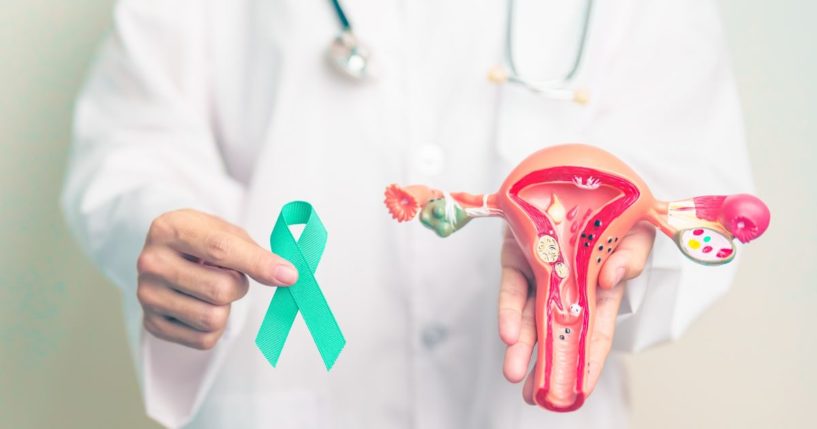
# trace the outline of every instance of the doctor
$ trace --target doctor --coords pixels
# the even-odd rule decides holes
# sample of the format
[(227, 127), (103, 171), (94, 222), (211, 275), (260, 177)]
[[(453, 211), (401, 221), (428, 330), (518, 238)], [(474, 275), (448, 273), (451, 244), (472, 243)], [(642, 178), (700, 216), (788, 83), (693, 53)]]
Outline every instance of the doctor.
[[(400, 0), (344, 2), (357, 35), (368, 42), (376, 77), (356, 83), (328, 68), (322, 55), (338, 29), (338, 18), (329, 1), (239, 0), (120, 0), (115, 8), (114, 32), (104, 45), (76, 106), (75, 138), (63, 198), (64, 214), (84, 249), (122, 291), (125, 320), (148, 415), (167, 427), (220, 428), (607, 428), (627, 426), (626, 378), (616, 353), (637, 351), (678, 337), (701, 312), (728, 289), (736, 264), (713, 268), (688, 263), (670, 242), (647, 228), (636, 228), (604, 268), (601, 282), (618, 285), (604, 296), (594, 357), (603, 367), (593, 394), (580, 411), (560, 415), (529, 406), (530, 394), (523, 388), (533, 343), (531, 297), (512, 241), (503, 248), (500, 222), (475, 225), (443, 242), (419, 227), (395, 227), (382, 206), (382, 190), (387, 183), (428, 183), (444, 189), (494, 189), (507, 171), (528, 153), (547, 145), (576, 141), (602, 146), (628, 162), (664, 200), (709, 193), (749, 192), (751, 183), (736, 93), (712, 1), (630, 0), (594, 4), (580, 68), (567, 87), (586, 90), (590, 101), (582, 105), (513, 85), (495, 86), (485, 81), (485, 73), (506, 56), (506, 2), (500, 0), (421, 2)], [(276, 286), (290, 285), (298, 276), (290, 264), (265, 249), (281, 205), (299, 198), (314, 204), (330, 234), (317, 276), (349, 344), (328, 374), (302, 321), (296, 321), (277, 368), (271, 368), (252, 342)], [(545, 77), (569, 66), (577, 47), (574, 36), (584, 10), (574, 2), (517, 1), (512, 42), (518, 66)]]

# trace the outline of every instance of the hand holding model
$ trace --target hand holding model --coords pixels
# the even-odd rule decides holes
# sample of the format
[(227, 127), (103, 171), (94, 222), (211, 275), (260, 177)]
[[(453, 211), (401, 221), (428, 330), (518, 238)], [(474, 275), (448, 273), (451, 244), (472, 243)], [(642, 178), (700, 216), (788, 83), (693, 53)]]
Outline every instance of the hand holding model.
[[(535, 320), (535, 310), (536, 293), (530, 286), (536, 284), (532, 271), (519, 245), (509, 230), (505, 234), (501, 256), (502, 275), (499, 294), (499, 336), (507, 346), (504, 362), (503, 374), (510, 382), (517, 383), (525, 379), (522, 391), (524, 400), (531, 405), (535, 405), (533, 394), (534, 382), (534, 369), (526, 377), (536, 340), (537, 330)], [(624, 295), (624, 287), (619, 283), (639, 276), (644, 268), (652, 248), (655, 236), (655, 228), (647, 222), (641, 222), (635, 226), (622, 238), (621, 242), (601, 269), (598, 281), (600, 288), (596, 290), (595, 305), (595, 321), (587, 349), (587, 373), (588, 392), (593, 390), (601, 374), (604, 364), (612, 346), (618, 312)], [(573, 332), (565, 332), (568, 336)]]
[(248, 276), (267, 286), (289, 286), (296, 282), (299, 274), (290, 263), (256, 244), (244, 230), (221, 219), (201, 212), (186, 209), (166, 213), (155, 219), (151, 225), (144, 246), (137, 263), (138, 278), (137, 297), (144, 310), (143, 322), (147, 331), (159, 338), (198, 349), (209, 349), (215, 346), (225, 329), (230, 310), (231, 303), (243, 297), (248, 291)]
[[(646, 185), (633, 170), (609, 153), (591, 146), (574, 144), (550, 147), (532, 154), (511, 172), (497, 193), (481, 195), (443, 192), (420, 184), (403, 188), (393, 185), (387, 187), (385, 203), (393, 217), (402, 223), (420, 214), (421, 223), (443, 237), (450, 235), (476, 217), (503, 217), (510, 227), (502, 255), (503, 279), (500, 300), (500, 336), (508, 345), (504, 373), (510, 381), (521, 381), (530, 358), (535, 338), (538, 345), (535, 367), (523, 390), (526, 400), (555, 411), (571, 411), (580, 407), (595, 385), (612, 342), (616, 313), (624, 291), (616, 284), (639, 274), (650, 251), (656, 227), (673, 239), (684, 255), (701, 264), (716, 265), (731, 261), (735, 254), (734, 239), (746, 243), (760, 236), (769, 225), (770, 212), (763, 202), (751, 195), (705, 196), (670, 202), (656, 200)], [(535, 298), (528, 298), (528, 284), (535, 284)]]

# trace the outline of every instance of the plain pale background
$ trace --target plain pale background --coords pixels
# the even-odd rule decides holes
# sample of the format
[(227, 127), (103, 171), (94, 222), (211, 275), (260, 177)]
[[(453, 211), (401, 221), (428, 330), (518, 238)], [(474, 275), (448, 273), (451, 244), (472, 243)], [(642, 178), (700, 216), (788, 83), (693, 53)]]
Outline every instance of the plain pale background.
[[(767, 235), (747, 249), (733, 291), (710, 310), (678, 341), (628, 358), (635, 428), (724, 428), (813, 427), (817, 357), (817, 312), (812, 309), (817, 296), (817, 191), (817, 132), (814, 102), (817, 92), (817, 33), (813, 19), (817, 14), (815, 2), (744, 0), (721, 0), (722, 13), (743, 103), (757, 190), (773, 210), (773, 223)], [(1, 0), (0, 9), (0, 257), (0, 428), (77, 427), (155, 427), (144, 415), (124, 337), (118, 295), (80, 253), (63, 226), (57, 203), (69, 138), (71, 106), (94, 48), (110, 23), (111, 0)]]

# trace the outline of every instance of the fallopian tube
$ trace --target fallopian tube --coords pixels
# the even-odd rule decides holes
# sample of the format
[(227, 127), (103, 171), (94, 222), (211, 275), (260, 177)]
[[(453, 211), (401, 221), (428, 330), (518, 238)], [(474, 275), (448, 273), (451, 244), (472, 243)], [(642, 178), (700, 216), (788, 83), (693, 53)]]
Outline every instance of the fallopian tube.
[(572, 411), (578, 409), (591, 392), (587, 378), (586, 350), (588, 345), (588, 334), (593, 328), (597, 279), (601, 266), (636, 222), (648, 221), (673, 239), (681, 251), (693, 261), (708, 265), (719, 265), (731, 261), (735, 255), (734, 239), (746, 243), (760, 236), (768, 226), (771, 217), (767, 206), (756, 197), (745, 194), (725, 196), (703, 196), (670, 202), (656, 200), (646, 185), (633, 170), (608, 152), (588, 145), (572, 144), (546, 148), (531, 155), (513, 170), (496, 193), (481, 195), (462, 193), (449, 193), (421, 185), (387, 187), (385, 203), (393, 217), (401, 223), (419, 216), (421, 222), (444, 238), (478, 217), (504, 217), (532, 270), (536, 285), (535, 313), (538, 346), (534, 377), (534, 399), (538, 405), (554, 411)]

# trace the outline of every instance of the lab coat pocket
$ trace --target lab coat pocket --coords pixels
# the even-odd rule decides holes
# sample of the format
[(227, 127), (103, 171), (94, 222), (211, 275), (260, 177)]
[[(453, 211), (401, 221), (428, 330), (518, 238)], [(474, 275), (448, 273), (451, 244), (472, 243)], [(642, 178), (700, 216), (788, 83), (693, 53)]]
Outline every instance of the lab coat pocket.
[(586, 114), (585, 107), (568, 101), (552, 100), (515, 85), (507, 85), (502, 89), (497, 116), (497, 151), (502, 160), (514, 166), (532, 153), (540, 149), (558, 144), (583, 142), (585, 136), (583, 124)]

